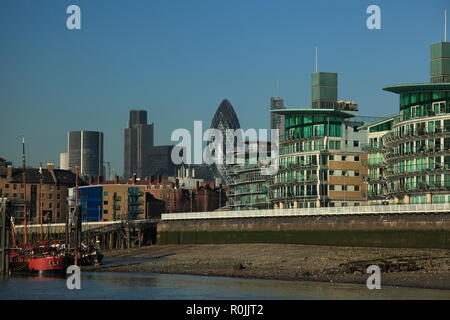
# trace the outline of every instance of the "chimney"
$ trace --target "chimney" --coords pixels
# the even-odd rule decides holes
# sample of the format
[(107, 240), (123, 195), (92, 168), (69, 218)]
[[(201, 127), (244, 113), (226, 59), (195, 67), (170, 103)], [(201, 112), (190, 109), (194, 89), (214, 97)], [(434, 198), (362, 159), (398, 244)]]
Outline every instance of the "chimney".
[(119, 176), (116, 175), (115, 178), (115, 184), (119, 184)]
[(7, 179), (10, 180), (12, 179), (13, 168), (12, 165), (8, 165), (7, 168)]
[(55, 167), (54, 163), (50, 163), (52, 162), (48, 163), (47, 164), (47, 168), (49, 171), (53, 171)]

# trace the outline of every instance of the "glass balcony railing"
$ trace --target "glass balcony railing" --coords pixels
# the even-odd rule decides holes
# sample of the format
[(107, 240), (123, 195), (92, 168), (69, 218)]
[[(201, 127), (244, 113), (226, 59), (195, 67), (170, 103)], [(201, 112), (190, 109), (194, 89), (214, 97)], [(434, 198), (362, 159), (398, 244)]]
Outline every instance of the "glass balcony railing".
[(387, 134), (383, 136), (383, 140), (385, 144), (388, 144), (395, 141), (409, 139), (414, 139), (415, 137), (428, 136), (432, 136), (450, 134), (450, 127), (446, 127), (442, 128), (436, 128), (432, 130), (419, 129), (411, 131), (403, 132), (394, 131)]

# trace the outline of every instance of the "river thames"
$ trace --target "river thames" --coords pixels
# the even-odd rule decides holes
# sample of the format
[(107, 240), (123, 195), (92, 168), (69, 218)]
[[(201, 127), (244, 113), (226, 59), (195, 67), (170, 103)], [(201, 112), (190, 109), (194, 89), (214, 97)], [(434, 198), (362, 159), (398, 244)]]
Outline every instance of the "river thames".
[(133, 273), (84, 272), (81, 277), (81, 290), (69, 290), (66, 285), (66, 278), (38, 277), (11, 277), (0, 280), (0, 299), (53, 300), (97, 300), (101, 299), (124, 300), (140, 300), (144, 299), (153, 300), (208, 300), (212, 299), (241, 300), (294, 300), (327, 299), (450, 299), (450, 290), (438, 290), (394, 287), (383, 287), (379, 290), (370, 290), (364, 285), (270, 280), (248, 279), (203, 276)]

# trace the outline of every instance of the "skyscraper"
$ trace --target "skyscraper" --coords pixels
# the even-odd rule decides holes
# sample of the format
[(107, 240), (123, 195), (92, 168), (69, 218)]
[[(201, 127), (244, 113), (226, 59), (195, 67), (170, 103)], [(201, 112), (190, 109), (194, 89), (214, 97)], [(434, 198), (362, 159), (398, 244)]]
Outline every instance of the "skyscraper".
[(103, 133), (95, 131), (70, 131), (68, 134), (68, 162), (70, 170), (75, 170), (75, 167), (78, 166), (80, 176), (85, 177), (93, 176), (94, 177), (103, 176)]
[[(280, 135), (283, 134), (284, 130), (284, 115), (279, 114), (271, 112), (271, 122), (270, 129), (278, 129)], [(284, 102), (282, 98), (280, 97), (271, 97), (270, 110), (275, 110), (284, 109)]]
[(154, 124), (147, 124), (147, 111), (143, 110), (130, 110), (130, 118), (128, 124), (128, 128), (125, 128), (124, 137), (125, 142), (124, 145), (124, 178), (129, 179), (134, 174), (136, 174), (138, 178), (145, 178), (146, 174), (145, 170), (146, 164), (146, 159), (149, 147), (153, 147), (154, 143)]
[[(223, 139), (223, 153), (222, 162), (218, 158), (216, 164), (220, 177), (225, 183), (225, 179), (227, 176), (227, 172), (226, 174), (227, 167), (225, 159), (226, 159), (227, 150), (226, 146), (228, 141), (226, 132), (229, 129), (233, 130), (240, 129), (240, 124), (236, 114), (230, 102), (226, 99), (224, 99), (219, 106), (216, 111), (213, 117), (211, 125), (211, 129), (217, 129), (221, 131)], [(217, 155), (213, 154), (214, 158)], [(230, 152), (234, 152), (231, 149)]]

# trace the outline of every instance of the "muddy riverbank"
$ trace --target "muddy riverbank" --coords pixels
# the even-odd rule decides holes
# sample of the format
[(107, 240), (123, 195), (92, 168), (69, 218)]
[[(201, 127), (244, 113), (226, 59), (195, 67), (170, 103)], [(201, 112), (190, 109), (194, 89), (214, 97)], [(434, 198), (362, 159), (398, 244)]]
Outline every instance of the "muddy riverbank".
[(85, 271), (134, 272), (203, 275), (302, 281), (314, 281), (344, 283), (365, 283), (369, 275), (365, 273), (365, 268), (369, 265), (374, 264), (379, 265), (382, 270), (382, 286), (398, 286), (450, 290), (450, 250), (438, 249), (414, 249), (318, 246), (289, 244), (227, 244), (211, 245), (157, 245), (126, 250), (120, 250), (104, 252), (106, 258), (119, 258), (126, 263), (107, 264), (96, 267), (84, 268)]

